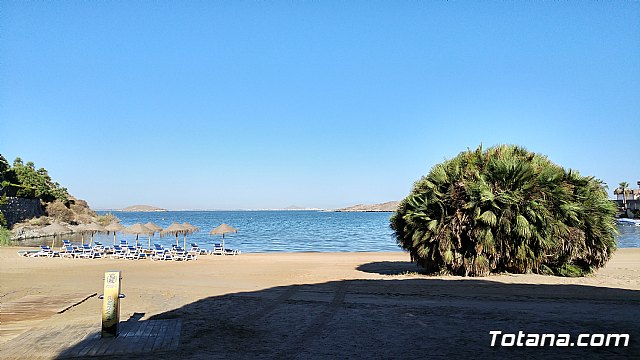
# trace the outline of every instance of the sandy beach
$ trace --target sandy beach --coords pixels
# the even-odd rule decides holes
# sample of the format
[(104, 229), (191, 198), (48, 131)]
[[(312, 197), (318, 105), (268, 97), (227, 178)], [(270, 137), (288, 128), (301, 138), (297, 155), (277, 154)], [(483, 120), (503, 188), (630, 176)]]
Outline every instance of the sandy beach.
[[(569, 358), (636, 358), (640, 352), (640, 249), (620, 249), (606, 267), (588, 278), (567, 278), (533, 275), (495, 275), (483, 278), (420, 275), (405, 253), (292, 253), (244, 254), (237, 256), (200, 256), (197, 261), (167, 262), (141, 260), (30, 258), (16, 256), (17, 248), (0, 248), (0, 358), (57, 358), (90, 357), (167, 359), (182, 358), (276, 358), (280, 359), (453, 357), (494, 358), (514, 356)], [(119, 342), (102, 343), (94, 336), (100, 329), (101, 302), (95, 294), (101, 294), (104, 271), (122, 270), (122, 291), (127, 297), (121, 301), (121, 321), (128, 324), (169, 324), (177, 339), (172, 346), (143, 348), (131, 345), (118, 350)], [(630, 333), (628, 347), (490, 347), (492, 329), (508, 333), (567, 333), (576, 338), (581, 333)], [(133, 345), (143, 331), (143, 325), (138, 334), (130, 332)]]

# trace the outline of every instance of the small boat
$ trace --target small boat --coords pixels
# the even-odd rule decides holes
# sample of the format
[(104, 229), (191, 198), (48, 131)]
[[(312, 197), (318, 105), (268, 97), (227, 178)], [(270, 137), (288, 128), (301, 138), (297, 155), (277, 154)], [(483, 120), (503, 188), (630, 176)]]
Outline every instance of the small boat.
[(629, 225), (640, 226), (640, 220), (631, 219), (625, 218), (620, 218), (615, 220), (620, 224), (625, 225)]

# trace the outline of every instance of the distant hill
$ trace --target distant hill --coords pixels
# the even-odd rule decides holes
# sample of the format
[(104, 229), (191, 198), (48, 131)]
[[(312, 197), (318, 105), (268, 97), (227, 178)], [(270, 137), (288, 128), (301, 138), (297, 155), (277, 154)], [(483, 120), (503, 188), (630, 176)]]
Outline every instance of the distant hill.
[(134, 205), (122, 209), (119, 211), (126, 212), (164, 212), (169, 210), (161, 208), (147, 205)]
[(281, 210), (294, 210), (292, 211), (299, 210), (321, 210), (318, 208), (311, 208), (300, 206), (295, 205), (291, 205), (291, 206), (286, 207)]
[(339, 212), (394, 212), (399, 204), (399, 201), (392, 201), (379, 204), (360, 204), (349, 207), (338, 209), (333, 210)]
[(305, 208), (300, 206), (294, 205), (290, 205), (292, 206), (289, 206), (283, 209), (284, 210), (304, 210)]

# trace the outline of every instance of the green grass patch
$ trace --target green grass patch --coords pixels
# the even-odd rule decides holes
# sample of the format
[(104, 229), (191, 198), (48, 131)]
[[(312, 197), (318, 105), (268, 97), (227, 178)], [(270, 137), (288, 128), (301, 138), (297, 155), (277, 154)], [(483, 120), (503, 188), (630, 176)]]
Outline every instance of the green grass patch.
[(11, 245), (11, 231), (3, 227), (0, 227), (0, 246), (7, 246)]

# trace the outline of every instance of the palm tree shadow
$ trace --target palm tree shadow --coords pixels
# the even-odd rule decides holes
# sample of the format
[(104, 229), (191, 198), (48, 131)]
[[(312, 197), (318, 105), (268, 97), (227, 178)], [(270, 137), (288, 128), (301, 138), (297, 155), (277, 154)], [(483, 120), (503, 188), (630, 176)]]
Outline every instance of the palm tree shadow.
[(359, 265), (356, 269), (363, 272), (370, 273), (385, 275), (399, 275), (419, 273), (422, 274), (427, 274), (424, 270), (415, 264), (407, 261), (381, 261), (379, 262), (373, 262), (365, 264)]
[[(293, 285), (205, 298), (171, 311), (159, 314), (146, 321), (180, 321), (181, 329), (176, 348), (147, 352), (113, 353), (108, 359), (140, 358), (145, 359), (184, 358), (202, 359), (215, 358), (248, 359), (317, 359), (336, 358), (345, 359), (443, 357), (484, 359), (517, 357), (526, 358), (580, 359), (596, 357), (630, 358), (640, 353), (639, 339), (640, 335), (640, 291), (577, 285), (505, 284), (486, 280), (422, 278), (418, 279), (353, 280), (334, 281), (317, 284)], [(508, 333), (568, 333), (575, 341), (580, 333), (595, 334), (622, 333), (631, 335), (628, 346), (570, 347), (512, 347), (491, 346), (492, 330)], [(404, 264), (383, 262), (363, 265), (364, 270), (378, 273), (404, 271)], [(79, 344), (59, 354), (58, 359), (73, 357)]]

